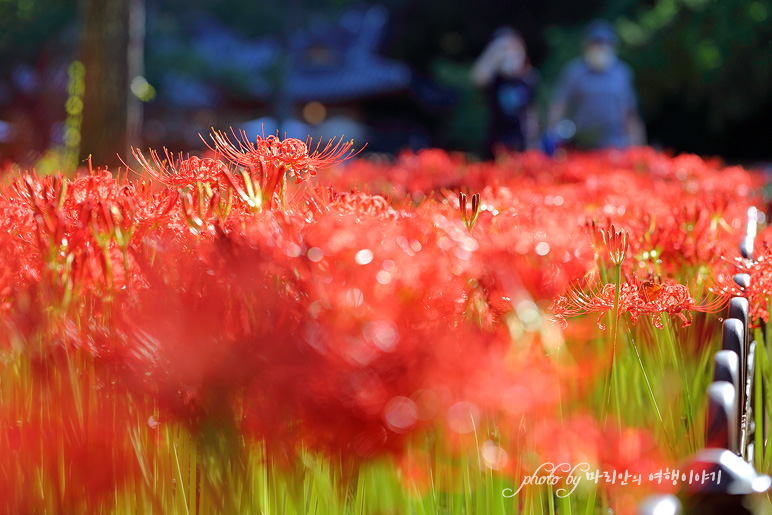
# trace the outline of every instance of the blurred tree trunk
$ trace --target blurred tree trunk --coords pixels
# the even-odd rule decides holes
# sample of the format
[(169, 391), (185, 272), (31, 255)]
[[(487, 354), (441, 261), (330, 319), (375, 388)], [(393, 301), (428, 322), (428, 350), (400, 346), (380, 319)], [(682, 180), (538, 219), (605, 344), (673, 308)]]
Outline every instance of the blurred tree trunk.
[(140, 85), (144, 80), (144, 48), (146, 23), (145, 0), (129, 0), (128, 55), (129, 88), (127, 92), (127, 126), (126, 143), (124, 152), (128, 155), (131, 147), (140, 147), (142, 143), (141, 137), (143, 120), (143, 103), (134, 91), (134, 81), (139, 81)]
[(141, 126), (142, 107), (138, 98), (131, 93), (130, 84), (133, 79), (142, 75), (143, 62), (142, 51), (144, 40), (144, 0), (82, 0), (82, 33), (81, 56), (85, 71), (85, 85), (83, 119), (81, 137), (81, 159), (85, 159), (91, 154), (94, 165), (119, 165), (118, 154), (125, 158), (128, 145), (138, 143), (130, 140), (138, 138)]

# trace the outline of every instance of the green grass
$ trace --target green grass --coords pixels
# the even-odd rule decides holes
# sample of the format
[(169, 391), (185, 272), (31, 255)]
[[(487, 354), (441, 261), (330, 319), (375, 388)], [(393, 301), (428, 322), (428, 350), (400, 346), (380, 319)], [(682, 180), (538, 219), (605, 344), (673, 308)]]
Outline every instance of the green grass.
[[(551, 513), (590, 514), (610, 502), (606, 494), (591, 483), (582, 484), (569, 496), (559, 497), (550, 485), (523, 488), (516, 496), (504, 496), (505, 489), (517, 492), (521, 479), (486, 468), (479, 452), (482, 435), (498, 431), (495, 418), (490, 418), (468, 436), (458, 452), (449, 452), (442, 427), (416, 436), (406, 449), (406, 457), (425, 457), (423, 469), (412, 472), (400, 465), (400, 458), (386, 456), (361, 463), (300, 448), (295, 459), (278, 460), (264, 443), (245, 440), (238, 432), (208, 431), (193, 434), (179, 423), (165, 422), (164, 413), (154, 412), (161, 425), (152, 428), (139, 408), (145, 401), (135, 400), (113, 406), (116, 424), (133, 421), (114, 446), (130, 449), (136, 461), (130, 473), (116, 485), (113, 494), (101, 497), (98, 503), (75, 504), (94, 513), (137, 514), (162, 513), (319, 514), (470, 514)], [(596, 378), (587, 398), (568, 396), (560, 402), (560, 413), (571, 413), (580, 407), (593, 406), (597, 414), (608, 413), (610, 427), (628, 426), (649, 429), (668, 459), (677, 464), (703, 445), (705, 392), (712, 374), (712, 356), (719, 347), (718, 332), (694, 349), (691, 330), (668, 323), (660, 330), (644, 319), (633, 325), (621, 318), (612, 379)], [(96, 393), (93, 370), (93, 363), (81, 353), (67, 354), (66, 367), (52, 369), (44, 381), (36, 376), (26, 353), (6, 353), (1, 378), (3, 405), (16, 407), (18, 418), (32, 417), (34, 409), (41, 410), (43, 420), (60, 419), (86, 428), (95, 425), (94, 413), (106, 407), (111, 397)], [(34, 483), (21, 465), (18, 471), (41, 513), (56, 513), (57, 500), (67, 496), (68, 465), (60, 460), (62, 456), (43, 456)], [(770, 362), (761, 343), (757, 348), (757, 381), (756, 416), (760, 418), (762, 401), (771, 409)], [(760, 470), (771, 472), (772, 452), (757, 433), (755, 461)], [(608, 345), (607, 336), (599, 331), (597, 346)], [(516, 448), (509, 448), (510, 460), (522, 459)], [(51, 401), (63, 399), (72, 401), (60, 405)], [(524, 455), (529, 452), (527, 446), (519, 450)]]

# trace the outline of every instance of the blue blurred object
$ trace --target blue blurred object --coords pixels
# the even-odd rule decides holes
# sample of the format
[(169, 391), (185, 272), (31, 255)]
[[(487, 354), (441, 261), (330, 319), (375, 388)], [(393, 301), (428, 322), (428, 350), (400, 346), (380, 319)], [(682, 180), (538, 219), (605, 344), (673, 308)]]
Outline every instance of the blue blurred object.
[(543, 152), (549, 156), (553, 156), (556, 150), (564, 146), (572, 141), (576, 133), (576, 126), (571, 120), (565, 119), (559, 122), (553, 129), (549, 129), (542, 134), (541, 143)]
[(554, 136), (554, 133), (550, 131), (545, 131), (542, 136), (541, 141), (542, 150), (545, 154), (549, 156), (553, 156), (555, 152), (558, 147), (558, 143)]

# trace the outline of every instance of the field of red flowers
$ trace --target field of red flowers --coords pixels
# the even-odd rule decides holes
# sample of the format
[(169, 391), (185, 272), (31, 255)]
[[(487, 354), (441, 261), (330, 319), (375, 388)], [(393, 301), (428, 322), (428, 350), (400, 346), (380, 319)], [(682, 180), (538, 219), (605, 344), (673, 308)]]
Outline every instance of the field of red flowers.
[[(757, 325), (768, 323), (770, 248), (765, 242), (754, 263), (740, 259), (738, 248), (751, 206), (764, 207), (762, 175), (691, 155), (670, 156), (645, 148), (549, 158), (539, 153), (501, 155), (493, 162), (476, 162), (436, 149), (394, 157), (358, 157), (350, 141), (310, 147), (297, 140), (214, 133), (205, 157), (136, 152), (141, 168), (124, 174), (89, 168), (76, 177), (19, 173), (8, 176), (0, 192), (0, 504), (7, 513), (586, 513), (600, 506), (629, 511), (648, 493), (675, 490), (674, 482), (650, 480), (650, 474), (675, 467), (704, 444), (705, 390), (735, 272), (753, 273), (751, 308)], [(574, 485), (567, 468), (542, 481), (548, 464), (580, 466), (583, 480)], [(602, 473), (628, 473), (639, 481), (606, 481)]]

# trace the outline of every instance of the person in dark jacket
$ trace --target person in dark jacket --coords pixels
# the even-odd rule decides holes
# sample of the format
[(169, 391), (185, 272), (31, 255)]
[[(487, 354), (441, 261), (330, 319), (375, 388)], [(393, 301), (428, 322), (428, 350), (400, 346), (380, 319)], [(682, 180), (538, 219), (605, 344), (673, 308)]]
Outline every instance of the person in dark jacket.
[(534, 95), (539, 82), (539, 73), (531, 66), (524, 40), (518, 32), (509, 27), (502, 27), (497, 30), (489, 44), (473, 65), (471, 76), (474, 84), (485, 89), (489, 107), (489, 122), (486, 143), (487, 157), (492, 157), (499, 149), (521, 151), (535, 146), (538, 135), (538, 124), (534, 104)]

